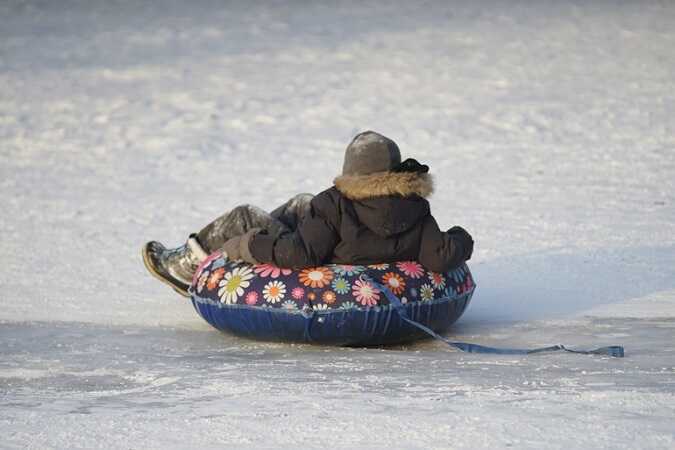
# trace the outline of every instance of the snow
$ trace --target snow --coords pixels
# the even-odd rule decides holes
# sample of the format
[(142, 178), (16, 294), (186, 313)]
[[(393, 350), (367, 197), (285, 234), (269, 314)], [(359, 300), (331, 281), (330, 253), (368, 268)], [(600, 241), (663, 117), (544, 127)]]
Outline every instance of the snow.
[[(0, 448), (420, 448), (675, 448), (675, 79), (675, 7), (669, 2), (572, 1), (510, 2), (222, 2), (24, 1), (0, 3), (0, 344)], [(622, 359), (556, 354), (522, 357), (461, 354), (433, 341), (385, 349), (348, 349), (252, 342), (211, 331), (186, 302), (144, 272), (139, 247), (152, 238), (173, 246), (226, 210), (245, 202), (270, 210), (297, 192), (320, 192), (342, 168), (342, 152), (356, 133), (370, 128), (394, 139), (406, 156), (429, 164), (438, 181), (431, 208), (441, 226), (463, 225), (478, 241), (471, 266), (479, 286), (470, 308), (448, 337), (493, 346), (530, 347), (560, 343), (581, 349), (622, 343), (628, 356)]]

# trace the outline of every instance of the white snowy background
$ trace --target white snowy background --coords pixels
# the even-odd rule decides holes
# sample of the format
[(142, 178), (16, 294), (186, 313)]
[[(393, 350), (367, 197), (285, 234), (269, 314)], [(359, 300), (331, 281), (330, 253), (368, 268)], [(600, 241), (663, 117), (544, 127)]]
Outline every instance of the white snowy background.
[[(0, 448), (285, 448), (401, 449), (494, 448), (675, 448), (675, 3), (668, 1), (292, 2), (66, 1), (5, 1), (0, 3)], [(351, 136), (369, 128), (396, 139), (404, 154), (430, 164), (438, 182), (431, 209), (442, 226), (463, 225), (478, 242), (471, 266), (479, 286), (468, 311), (447, 336), (493, 346), (530, 347), (561, 343), (585, 349), (618, 343), (626, 347), (626, 359), (557, 354), (522, 357), (461, 354), (436, 341), (383, 349), (348, 349), (247, 341), (212, 331), (185, 300), (146, 274), (140, 258), (140, 245), (153, 238), (175, 246), (214, 217), (240, 203), (251, 203), (270, 209), (299, 191), (316, 193), (330, 186)]]

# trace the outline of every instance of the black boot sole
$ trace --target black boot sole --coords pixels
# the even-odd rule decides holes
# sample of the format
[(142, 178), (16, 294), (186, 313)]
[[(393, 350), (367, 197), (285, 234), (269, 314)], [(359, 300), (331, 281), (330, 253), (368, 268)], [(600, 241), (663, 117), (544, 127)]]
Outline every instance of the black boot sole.
[(189, 286), (170, 276), (170, 274), (158, 270), (154, 265), (148, 253), (148, 245), (151, 243), (146, 243), (142, 248), (142, 255), (144, 264), (146, 268), (155, 278), (171, 287), (177, 293), (184, 297), (190, 297), (188, 290)]

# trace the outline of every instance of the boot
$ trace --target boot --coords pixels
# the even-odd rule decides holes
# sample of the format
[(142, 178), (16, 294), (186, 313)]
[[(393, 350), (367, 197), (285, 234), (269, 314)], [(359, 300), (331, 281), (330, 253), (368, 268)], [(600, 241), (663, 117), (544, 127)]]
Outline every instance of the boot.
[(151, 274), (161, 281), (169, 285), (178, 293), (186, 297), (190, 296), (188, 290), (192, 282), (193, 276), (200, 263), (208, 256), (197, 240), (195, 235), (191, 235), (186, 243), (178, 248), (168, 249), (163, 245), (156, 241), (147, 242), (142, 249), (142, 255), (145, 266)]

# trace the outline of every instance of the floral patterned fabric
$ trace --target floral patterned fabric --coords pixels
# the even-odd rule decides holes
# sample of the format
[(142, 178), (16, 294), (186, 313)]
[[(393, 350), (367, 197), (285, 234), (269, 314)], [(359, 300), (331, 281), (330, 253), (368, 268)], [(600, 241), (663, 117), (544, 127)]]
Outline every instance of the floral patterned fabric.
[(295, 271), (279, 268), (270, 264), (250, 265), (241, 262), (230, 261), (217, 252), (208, 257), (201, 265), (194, 276), (191, 289), (193, 296), (218, 302), (227, 305), (241, 305), (298, 310), (360, 309), (388, 305), (385, 295), (374, 285), (373, 280), (388, 288), (405, 304), (411, 302), (427, 302), (442, 298), (457, 298), (474, 289), (474, 282), (466, 264), (446, 273), (438, 273), (427, 270), (416, 261), (404, 261), (388, 264), (377, 264), (365, 266), (331, 264), (320, 267), (308, 268)]

